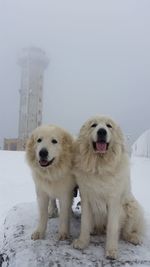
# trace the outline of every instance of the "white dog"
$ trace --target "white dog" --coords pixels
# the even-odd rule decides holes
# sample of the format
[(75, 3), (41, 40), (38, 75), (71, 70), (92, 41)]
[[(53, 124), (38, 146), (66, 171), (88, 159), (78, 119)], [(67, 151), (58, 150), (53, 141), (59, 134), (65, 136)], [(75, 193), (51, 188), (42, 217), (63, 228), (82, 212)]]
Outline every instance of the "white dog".
[[(32, 235), (32, 239), (34, 240), (43, 238), (45, 233), (48, 217), (48, 209), (49, 197), (51, 200), (51, 208), (56, 210), (55, 201), (56, 197), (59, 201), (60, 207), (60, 216), (59, 235), (59, 239), (63, 240), (68, 237), (69, 233), (69, 220), (72, 202), (73, 194), (73, 190), (75, 186), (75, 182), (72, 173), (71, 174), (72, 168), (73, 144), (74, 141), (72, 137), (69, 133), (57, 126), (52, 125), (50, 126), (41, 126), (34, 130), (32, 134), (27, 143), (26, 150), (26, 154), (28, 163), (32, 171), (32, 174), (35, 185), (37, 195), (37, 199), (39, 208), (39, 223), (36, 230)], [(51, 213), (53, 213), (52, 209)]]
[(125, 147), (123, 135), (118, 125), (110, 118), (103, 116), (96, 116), (87, 121), (82, 127), (77, 142), (75, 156), (75, 173), (81, 196), (81, 207), (82, 211), (81, 220), (81, 230), (79, 238), (74, 241), (74, 248), (83, 249), (88, 246), (90, 239), (90, 234), (93, 230), (95, 228), (102, 232), (105, 227), (106, 231), (106, 257), (113, 259), (117, 259), (118, 239), (121, 234), (124, 239), (136, 245), (141, 243), (142, 236), (144, 228), (144, 222), (142, 210), (140, 206), (134, 197), (131, 192), (129, 159)]

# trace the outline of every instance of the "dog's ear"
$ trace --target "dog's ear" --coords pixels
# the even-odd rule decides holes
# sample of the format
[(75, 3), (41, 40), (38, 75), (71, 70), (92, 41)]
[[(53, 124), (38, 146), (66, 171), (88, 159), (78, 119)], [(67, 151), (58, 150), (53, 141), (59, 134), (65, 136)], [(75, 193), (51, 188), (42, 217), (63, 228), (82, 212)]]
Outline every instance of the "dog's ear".
[(66, 133), (65, 132), (62, 140), (63, 145), (67, 148), (71, 150), (72, 150), (73, 142), (73, 138), (70, 134)]
[(26, 150), (27, 160), (29, 161), (33, 161), (35, 156), (35, 151), (34, 147), (35, 141), (34, 140), (34, 136), (32, 133), (31, 135), (28, 139), (26, 145)]
[(87, 127), (88, 129), (87, 125), (87, 122), (83, 124), (80, 129), (78, 138), (82, 138), (82, 136), (84, 140), (85, 139), (85, 135), (87, 132)]
[(31, 135), (28, 139), (26, 143), (26, 151), (30, 150), (30, 148), (31, 150), (34, 144), (34, 137), (32, 133)]

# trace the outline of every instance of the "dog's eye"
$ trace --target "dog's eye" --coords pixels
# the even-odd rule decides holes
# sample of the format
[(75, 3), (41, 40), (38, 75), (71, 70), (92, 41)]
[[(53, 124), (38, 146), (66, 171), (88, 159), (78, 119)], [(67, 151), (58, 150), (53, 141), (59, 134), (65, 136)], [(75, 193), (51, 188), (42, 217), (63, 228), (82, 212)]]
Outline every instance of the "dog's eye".
[(58, 143), (56, 139), (52, 139), (51, 143), (52, 142), (54, 144)]
[(40, 138), (38, 139), (37, 140), (38, 143), (42, 142), (42, 139)]
[(93, 128), (94, 128), (98, 125), (95, 123), (94, 123), (90, 126)]
[(106, 125), (108, 128), (112, 128), (112, 125), (110, 124), (106, 124)]

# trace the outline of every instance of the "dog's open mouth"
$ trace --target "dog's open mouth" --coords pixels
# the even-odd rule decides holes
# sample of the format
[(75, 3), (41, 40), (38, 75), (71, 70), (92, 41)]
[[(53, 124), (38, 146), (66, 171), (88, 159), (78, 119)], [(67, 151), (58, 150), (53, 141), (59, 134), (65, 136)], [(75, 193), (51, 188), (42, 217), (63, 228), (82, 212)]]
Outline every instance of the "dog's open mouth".
[(39, 162), (41, 167), (46, 167), (52, 164), (55, 158), (53, 158), (53, 159), (49, 161), (47, 160), (41, 159)]
[(96, 141), (98, 142), (93, 142), (93, 147), (95, 151), (95, 152), (103, 154), (107, 152), (109, 145), (109, 143), (102, 141)]

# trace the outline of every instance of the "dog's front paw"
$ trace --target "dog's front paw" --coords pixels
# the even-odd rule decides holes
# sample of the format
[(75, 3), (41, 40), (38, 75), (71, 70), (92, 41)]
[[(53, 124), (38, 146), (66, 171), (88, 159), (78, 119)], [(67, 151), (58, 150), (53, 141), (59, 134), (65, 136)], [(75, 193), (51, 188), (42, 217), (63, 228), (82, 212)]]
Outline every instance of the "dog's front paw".
[(84, 241), (80, 239), (75, 239), (73, 242), (73, 247), (76, 249), (84, 249), (88, 246), (89, 242)]
[(110, 250), (106, 250), (106, 258), (114, 260), (117, 259), (117, 249), (108, 249)]
[(126, 237), (126, 239), (127, 241), (135, 245), (139, 245), (142, 244), (142, 240), (137, 233), (132, 233), (130, 234)]
[(33, 232), (32, 236), (31, 234), (31, 239), (34, 240), (43, 239), (44, 237), (44, 233), (41, 233), (41, 232), (37, 230), (38, 231)]
[(58, 239), (59, 241), (63, 241), (69, 238), (69, 233), (59, 233), (58, 235)]

